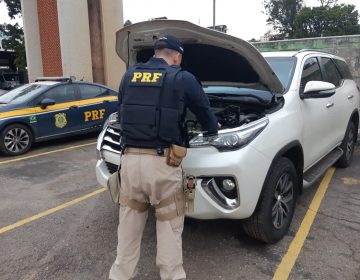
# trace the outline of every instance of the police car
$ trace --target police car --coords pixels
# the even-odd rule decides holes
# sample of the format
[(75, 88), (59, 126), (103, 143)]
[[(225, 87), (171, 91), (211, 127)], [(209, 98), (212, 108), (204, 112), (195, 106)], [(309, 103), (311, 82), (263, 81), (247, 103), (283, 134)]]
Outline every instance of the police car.
[(33, 143), (46, 140), (101, 130), (104, 122), (110, 114), (116, 111), (117, 97), (117, 93), (111, 89), (101, 85), (97, 84), (75, 81), (71, 78), (61, 78), (39, 78), (33, 83), (27, 84), (10, 91), (0, 96), (0, 152), (5, 155), (12, 156), (23, 154), (28, 151)]

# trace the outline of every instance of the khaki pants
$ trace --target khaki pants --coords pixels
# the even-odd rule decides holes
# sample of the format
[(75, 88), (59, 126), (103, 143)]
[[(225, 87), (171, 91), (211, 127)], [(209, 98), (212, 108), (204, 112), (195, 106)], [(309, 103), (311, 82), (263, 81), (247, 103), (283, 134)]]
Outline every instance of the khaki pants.
[[(122, 156), (121, 177), (121, 194), (129, 197), (130, 199), (142, 202), (149, 202), (153, 205), (157, 204), (162, 200), (170, 196), (182, 188), (182, 171), (181, 167), (172, 167), (167, 165), (165, 157), (142, 154), (126, 154)], [(140, 255), (140, 248), (142, 236), (148, 215), (148, 211), (142, 212), (132, 209), (126, 206), (120, 206), (118, 236), (117, 258), (111, 268), (109, 278), (113, 280), (123, 280), (132, 279), (136, 273), (136, 268)], [(161, 221), (157, 220), (156, 224), (157, 240), (157, 248), (156, 265), (159, 266), (161, 279), (165, 279), (174, 280), (187, 278), (183, 268), (182, 249), (182, 241), (181, 237), (183, 229), (184, 219), (184, 214), (169, 221)], [(156, 209), (160, 213), (165, 213), (176, 208), (175, 203), (164, 208)]]

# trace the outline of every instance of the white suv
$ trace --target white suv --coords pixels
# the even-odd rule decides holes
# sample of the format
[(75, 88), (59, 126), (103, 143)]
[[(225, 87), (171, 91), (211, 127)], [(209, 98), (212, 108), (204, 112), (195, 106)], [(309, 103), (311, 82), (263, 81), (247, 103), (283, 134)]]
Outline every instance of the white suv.
[[(146, 61), (152, 54), (152, 46), (155, 39), (165, 33), (173, 34), (183, 42), (185, 51), (183, 67), (198, 76), (222, 127), (217, 137), (204, 137), (201, 133), (199, 124), (192, 114), (188, 113), (186, 123), (189, 139), (188, 155), (183, 162), (184, 172), (197, 176), (195, 211), (187, 216), (200, 219), (215, 219), (219, 218), (242, 219), (245, 231), (251, 236), (268, 243), (273, 243), (279, 240), (286, 234), (292, 219), (298, 193), (318, 180), (333, 163), (343, 168), (350, 164), (356, 140), (359, 121), (359, 92), (344, 60), (327, 53), (309, 50), (294, 52), (259, 53), (251, 44), (237, 38), (181, 21), (153, 21), (129, 26), (117, 32), (117, 53), (129, 66), (139, 61)], [(120, 158), (120, 128), (115, 114), (110, 117), (98, 139), (97, 149), (99, 157), (96, 167), (98, 182), (105, 187), (109, 175), (116, 171)]]

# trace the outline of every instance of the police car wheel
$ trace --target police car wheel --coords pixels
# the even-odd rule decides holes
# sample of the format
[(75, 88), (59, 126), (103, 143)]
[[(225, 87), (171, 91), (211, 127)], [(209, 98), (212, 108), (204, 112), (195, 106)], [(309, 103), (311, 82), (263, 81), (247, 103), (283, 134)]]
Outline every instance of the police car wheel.
[(2, 154), (10, 156), (20, 155), (26, 153), (30, 148), (33, 142), (33, 136), (31, 130), (27, 127), (23, 125), (19, 124), (14, 124), (7, 127), (1, 132), (0, 137), (0, 150)]

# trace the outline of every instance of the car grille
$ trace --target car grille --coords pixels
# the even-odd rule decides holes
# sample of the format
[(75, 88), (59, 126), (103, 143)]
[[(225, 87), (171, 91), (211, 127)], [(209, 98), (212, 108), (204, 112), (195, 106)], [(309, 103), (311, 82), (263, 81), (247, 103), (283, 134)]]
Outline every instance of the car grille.
[(116, 172), (118, 168), (118, 165), (110, 163), (111, 162), (105, 162), (109, 172), (112, 174)]
[(116, 153), (120, 154), (121, 149), (120, 144), (120, 131), (119, 127), (115, 126), (108, 126), (104, 135), (103, 142), (101, 148), (101, 150), (105, 150)]
[[(118, 154), (120, 155), (121, 151), (120, 144), (120, 129), (117, 125), (107, 126), (104, 136), (101, 148), (102, 151), (106, 151)], [(112, 174), (116, 172), (118, 168), (118, 165), (105, 161), (105, 163), (110, 174), (111, 173)]]

